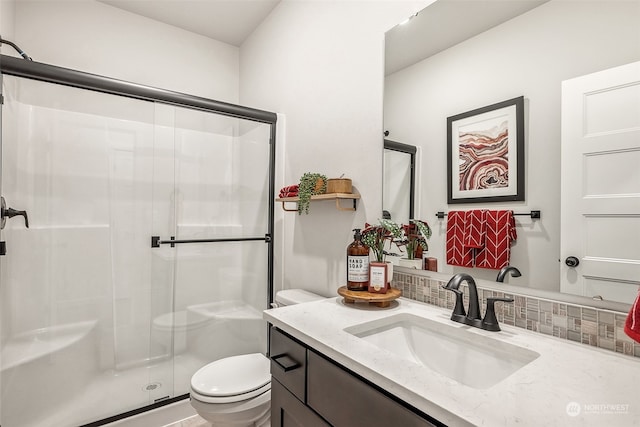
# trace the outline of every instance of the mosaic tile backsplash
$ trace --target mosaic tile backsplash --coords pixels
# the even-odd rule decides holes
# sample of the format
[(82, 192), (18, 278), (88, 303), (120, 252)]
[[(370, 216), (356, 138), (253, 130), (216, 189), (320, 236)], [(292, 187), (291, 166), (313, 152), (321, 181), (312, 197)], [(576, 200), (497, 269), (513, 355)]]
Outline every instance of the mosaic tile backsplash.
[[(481, 313), (485, 313), (487, 297), (499, 297), (514, 298), (514, 303), (496, 303), (495, 310), (498, 320), (502, 324), (510, 325), (568, 340), (636, 357), (640, 357), (640, 343), (636, 343), (624, 333), (623, 329), (627, 314), (613, 311), (571, 304), (477, 287), (481, 306)], [(404, 297), (453, 310), (455, 303), (455, 294), (441, 288), (447, 282), (410, 274), (394, 272), (393, 286), (402, 290)], [(465, 289), (464, 305), (468, 308), (468, 290)], [(465, 283), (460, 288), (467, 288)]]

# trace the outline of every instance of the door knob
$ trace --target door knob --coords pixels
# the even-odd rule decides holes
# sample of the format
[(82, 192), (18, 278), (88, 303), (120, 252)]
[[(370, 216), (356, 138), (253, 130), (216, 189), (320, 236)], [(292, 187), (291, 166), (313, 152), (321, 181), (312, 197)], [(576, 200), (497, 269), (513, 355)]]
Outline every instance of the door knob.
[(567, 266), (572, 268), (578, 266), (580, 261), (579, 260), (577, 257), (573, 256), (570, 256), (565, 259), (565, 263)]

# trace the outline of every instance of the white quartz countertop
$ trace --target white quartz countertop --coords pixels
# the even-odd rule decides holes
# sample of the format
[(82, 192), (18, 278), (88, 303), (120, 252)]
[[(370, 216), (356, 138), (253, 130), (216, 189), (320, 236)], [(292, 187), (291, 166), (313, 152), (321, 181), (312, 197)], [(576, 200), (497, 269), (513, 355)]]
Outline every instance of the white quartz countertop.
[[(502, 332), (489, 332), (450, 321), (451, 311), (403, 298), (393, 302), (391, 307), (383, 309), (365, 304), (345, 304), (341, 297), (266, 310), (263, 317), (275, 326), (403, 400), (449, 426), (610, 426), (640, 426), (640, 359), (536, 333), (502, 324)], [(474, 334), (483, 335), (538, 352), (539, 357), (498, 383), (486, 389), (475, 389), (457, 382), (426, 367), (371, 344), (345, 331), (348, 327), (402, 313), (406, 313), (465, 329)]]

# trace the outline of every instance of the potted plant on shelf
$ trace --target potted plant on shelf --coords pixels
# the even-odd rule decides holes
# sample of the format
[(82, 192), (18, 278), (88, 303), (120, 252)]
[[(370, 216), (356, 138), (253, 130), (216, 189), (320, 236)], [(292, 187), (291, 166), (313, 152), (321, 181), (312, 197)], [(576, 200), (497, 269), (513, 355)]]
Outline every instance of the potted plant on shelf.
[[(399, 225), (388, 219), (380, 219), (378, 225), (372, 225), (365, 222), (365, 227), (362, 233), (361, 242), (373, 252), (375, 260), (370, 263), (370, 278), (368, 290), (372, 292), (386, 293), (393, 275), (393, 264), (385, 261), (385, 257), (388, 253), (385, 249), (388, 243), (389, 246), (402, 236), (402, 230)], [(381, 268), (384, 270), (382, 283), (377, 282), (372, 276), (372, 272), (377, 271)]]
[(304, 211), (308, 215), (311, 196), (326, 193), (327, 183), (327, 178), (324, 174), (306, 172), (301, 176), (298, 191), (299, 202), (297, 206), (299, 215)]
[(399, 261), (400, 266), (419, 269), (423, 268), (423, 262), (422, 257), (423, 251), (428, 251), (428, 245), (427, 240), (432, 236), (432, 231), (428, 223), (424, 221), (411, 219), (408, 224), (401, 225), (402, 232), (402, 236), (400, 240), (394, 241), (399, 248), (403, 246), (406, 248), (407, 256)]

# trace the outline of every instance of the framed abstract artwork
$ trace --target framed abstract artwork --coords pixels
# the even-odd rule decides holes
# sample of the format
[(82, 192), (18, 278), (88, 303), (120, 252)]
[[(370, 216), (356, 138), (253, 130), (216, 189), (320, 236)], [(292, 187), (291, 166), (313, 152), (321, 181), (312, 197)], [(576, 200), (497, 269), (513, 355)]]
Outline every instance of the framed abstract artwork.
[(524, 97), (519, 97), (470, 111), (447, 118), (447, 168), (448, 204), (463, 203), (516, 201), (523, 201), (525, 196), (524, 167)]

